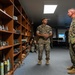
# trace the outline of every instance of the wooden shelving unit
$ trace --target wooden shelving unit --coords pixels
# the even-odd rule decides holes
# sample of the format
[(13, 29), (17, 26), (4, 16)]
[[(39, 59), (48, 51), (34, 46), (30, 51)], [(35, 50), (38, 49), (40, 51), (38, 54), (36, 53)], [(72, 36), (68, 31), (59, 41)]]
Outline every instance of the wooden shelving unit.
[[(13, 73), (16, 69), (22, 62), (25, 57), (26, 59), (27, 54), (28, 56), (27, 52), (27, 48), (29, 51), (29, 45), (28, 45), (31, 35), (31, 25), (29, 20), (19, 1), (20, 0), (5, 0), (7, 1), (3, 0), (0, 0), (0, 59), (1, 57), (0, 62), (4, 62), (3, 60), (3, 56), (5, 56), (5, 60), (9, 59), (8, 58), (12, 59), (10, 61), (12, 67), (11, 67), (10, 71), (6, 74), (4, 75), (13, 75)], [(21, 40), (25, 40), (24, 42)]]

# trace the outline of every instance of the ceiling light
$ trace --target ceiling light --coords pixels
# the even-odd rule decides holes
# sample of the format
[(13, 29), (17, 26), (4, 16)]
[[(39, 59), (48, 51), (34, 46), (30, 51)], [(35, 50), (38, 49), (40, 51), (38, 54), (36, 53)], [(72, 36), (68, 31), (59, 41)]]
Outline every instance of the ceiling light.
[(44, 5), (44, 14), (53, 14), (55, 11), (57, 7), (57, 5)]

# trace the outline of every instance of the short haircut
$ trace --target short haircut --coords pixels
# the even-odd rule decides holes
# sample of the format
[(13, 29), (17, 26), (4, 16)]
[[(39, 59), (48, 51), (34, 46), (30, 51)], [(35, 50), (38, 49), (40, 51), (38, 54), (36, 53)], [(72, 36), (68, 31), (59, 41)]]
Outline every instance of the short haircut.
[(48, 19), (46, 18), (42, 18), (42, 22), (44, 19)]
[(72, 11), (70, 12), (75, 13), (75, 9), (73, 8), (72, 8), (67, 11)]

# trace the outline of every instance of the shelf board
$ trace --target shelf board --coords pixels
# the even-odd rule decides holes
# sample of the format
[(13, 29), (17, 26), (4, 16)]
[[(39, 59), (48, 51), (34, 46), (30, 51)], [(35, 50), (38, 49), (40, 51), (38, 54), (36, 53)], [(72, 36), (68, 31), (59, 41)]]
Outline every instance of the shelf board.
[(0, 29), (0, 33), (13, 33), (11, 31), (1, 30)]
[(0, 18), (7, 20), (11, 20), (13, 18), (1, 9), (0, 10)]
[(22, 50), (23, 53), (27, 48), (24, 48), (26, 49)]
[(19, 61), (15, 66), (13, 70), (14, 71), (20, 66)]
[[(26, 20), (27, 23), (29, 23), (26, 17), (26, 16), (23, 15), (23, 12), (22, 14), (22, 18)], [(27, 14), (25, 13), (24, 13), (25, 15)]]
[(27, 49), (26, 45), (24, 50), (22, 50), (22, 52), (26, 50)]
[(21, 6), (20, 2), (18, 1), (20, 0), (14, 0), (15, 7), (16, 6)]
[(25, 17), (22, 13), (22, 17), (25, 21), (27, 19)]
[(18, 43), (13, 46), (21, 45), (20, 44), (20, 43)]
[(18, 15), (21, 15), (24, 20), (26, 20), (27, 23), (29, 23), (25, 17), (15, 5), (14, 4), (15, 10), (17, 12), (14, 12)]
[(30, 37), (32, 35), (25, 35), (26, 37)]
[(24, 15), (22, 13), (22, 18), (26, 20), (27, 24), (28, 22)]
[(21, 32), (20, 34), (18, 33), (13, 33), (16, 35), (21, 35)]
[(25, 36), (24, 33), (21, 33), (22, 36)]
[(15, 14), (19, 15), (23, 15), (22, 14), (18, 8), (14, 5), (15, 9), (14, 10)]
[(25, 27), (27, 31), (29, 31), (30, 33), (30, 29)]
[(6, 74), (4, 75), (12, 75), (13, 73), (13, 71), (11, 71)]
[(14, 57), (20, 54), (21, 52), (22, 51), (17, 52), (19, 53), (13, 54)]
[(26, 29), (24, 25), (21, 26)]
[(11, 48), (13, 46), (11, 45), (7, 46), (0, 47), (0, 50), (7, 49), (7, 48)]
[(31, 30), (29, 28), (25, 26), (25, 29), (29, 31)]
[(14, 68), (14, 72), (19, 66), (19, 63), (17, 63)]
[(14, 19), (14, 23), (18, 26), (22, 25), (21, 24), (21, 23), (15, 20)]
[(17, 12), (15, 12), (19, 14), (18, 15), (20, 14), (21, 15), (23, 19), (27, 21), (25, 17), (16, 6), (15, 4), (14, 6)]

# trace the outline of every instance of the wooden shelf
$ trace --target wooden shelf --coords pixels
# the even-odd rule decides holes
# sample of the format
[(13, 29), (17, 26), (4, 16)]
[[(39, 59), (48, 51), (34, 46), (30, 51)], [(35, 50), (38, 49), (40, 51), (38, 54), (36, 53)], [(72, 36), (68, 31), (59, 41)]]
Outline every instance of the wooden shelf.
[(18, 43), (13, 46), (21, 45), (20, 44), (20, 43)]
[(21, 24), (20, 22), (14, 20), (14, 23), (18, 25), (22, 25)]
[(0, 10), (0, 18), (4, 20), (4, 19), (7, 20), (11, 20), (13, 18), (1, 9)]
[(4, 75), (12, 75), (13, 73), (13, 71), (11, 71), (6, 74)]
[[(28, 40), (31, 36), (31, 31), (30, 33), (31, 27), (30, 22), (27, 16), (20, 3), (19, 0), (10, 0), (4, 1), (6, 0), (0, 0), (0, 27), (1, 27), (0, 29), (2, 29), (2, 26), (4, 27), (3, 29), (6, 29), (4, 30), (0, 30), (0, 41), (10, 45), (6, 46), (0, 47), (0, 58), (2, 58), (0, 61), (0, 62), (3, 61), (3, 57), (4, 55), (6, 60), (10, 58), (11, 59), (10, 62), (12, 66), (12, 67), (13, 68), (9, 69), (13, 71), (10, 71), (10, 74), (11, 75), (14, 75), (11, 73), (15, 73), (14, 72), (21, 63), (23, 61), (22, 57), (22, 53), (25, 53), (25, 51), (28, 47), (27, 48), (26, 43), (22, 43), (22, 39), (23, 39), (27, 38), (27, 43), (31, 42), (29, 41)], [(16, 61), (16, 59), (20, 60), (18, 62), (14, 67), (14, 65)], [(18, 53), (15, 54), (14, 51), (15, 50), (17, 49), (19, 50), (19, 52), (17, 51)], [(25, 49), (23, 50), (22, 51), (22, 46), (25, 46)], [(25, 59), (27, 57), (27, 53), (26, 55)], [(24, 34), (27, 33), (27, 35)], [(9, 75), (9, 74), (7, 74), (5, 75)], [(18, 42), (20, 43), (17, 43)], [(17, 44), (14, 44), (15, 43)]]
[(24, 46), (25, 47), (24, 50), (27, 49), (27, 48), (28, 47)]
[(14, 5), (15, 9), (15, 13), (18, 15), (22, 15), (19, 9)]
[(13, 33), (11, 31), (1, 30), (0, 29), (0, 33)]
[(20, 2), (18, 1), (20, 0), (14, 0), (14, 5), (17, 6), (21, 6)]
[(14, 72), (20, 65), (19, 61), (15, 66), (13, 70)]
[(25, 21), (26, 19), (22, 13), (22, 17)]
[(23, 32), (21, 35), (24, 36), (25, 36)]
[(30, 37), (32, 35), (25, 35), (26, 37)]
[(0, 47), (0, 50), (7, 49), (7, 48), (11, 48), (13, 46), (11, 45), (7, 46)]
[(15, 54), (13, 54), (14, 57), (20, 54), (21, 52), (21, 51)]
[(13, 33), (16, 35), (21, 35), (18, 33)]
[(24, 25), (21, 26), (26, 29)]

